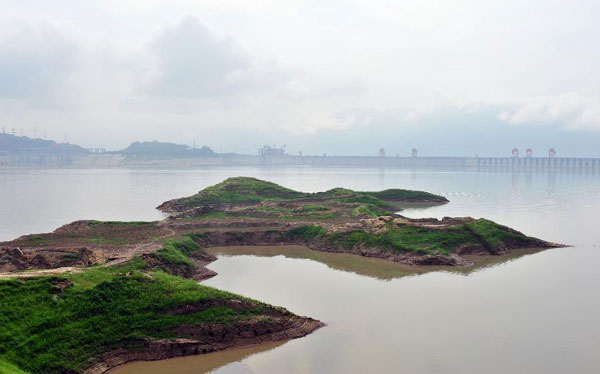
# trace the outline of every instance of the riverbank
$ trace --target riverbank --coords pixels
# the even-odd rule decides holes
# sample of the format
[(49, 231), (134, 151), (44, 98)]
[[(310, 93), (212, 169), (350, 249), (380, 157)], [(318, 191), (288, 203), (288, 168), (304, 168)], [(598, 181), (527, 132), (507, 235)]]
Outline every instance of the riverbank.
[(0, 306), (2, 317), (0, 363), (17, 367), (25, 373), (76, 373), (99, 374), (124, 363), (139, 360), (155, 360), (216, 351), (235, 347), (300, 338), (324, 325), (320, 322), (307, 317), (299, 317), (283, 309), (205, 286), (158, 269), (136, 256), (133, 260), (122, 265), (93, 267), (74, 273), (65, 273), (60, 276), (2, 280), (0, 286), (3, 297)]

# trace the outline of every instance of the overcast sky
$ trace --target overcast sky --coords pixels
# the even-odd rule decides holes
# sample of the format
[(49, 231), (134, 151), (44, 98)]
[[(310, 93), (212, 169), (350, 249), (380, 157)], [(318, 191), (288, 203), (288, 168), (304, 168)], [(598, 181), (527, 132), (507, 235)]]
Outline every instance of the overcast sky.
[(139, 139), (204, 144), (216, 150), (255, 153), (260, 144), (286, 144), (289, 152), (311, 154), (375, 154), (383, 146), (389, 155), (408, 155), (415, 146), (421, 155), (509, 155), (512, 147), (533, 148), (535, 155), (546, 155), (550, 147), (555, 147), (559, 155), (600, 156), (600, 1), (508, 0), (417, 0), (403, 1), (365, 0), (291, 1), (212, 0), (208, 1), (145, 0), (65, 1), (3, 0), (0, 4), (0, 126), (25, 132), (62, 141), (66, 135), (71, 143), (117, 149)]

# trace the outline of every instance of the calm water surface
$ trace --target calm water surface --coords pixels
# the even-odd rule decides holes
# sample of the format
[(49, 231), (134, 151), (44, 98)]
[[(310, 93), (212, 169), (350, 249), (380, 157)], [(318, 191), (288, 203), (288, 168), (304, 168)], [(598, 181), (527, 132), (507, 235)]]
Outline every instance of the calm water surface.
[(322, 320), (328, 326), (306, 337), (280, 345), (264, 346), (218, 354), (128, 365), (114, 371), (120, 373), (295, 373), (595, 373), (600, 371), (600, 293), (600, 233), (598, 222), (600, 207), (600, 175), (388, 171), (297, 168), (293, 169), (224, 168), (218, 169), (176, 171), (140, 170), (0, 170), (0, 241), (24, 234), (48, 231), (76, 219), (146, 220), (163, 218), (154, 208), (164, 200), (187, 195), (230, 176), (247, 175), (270, 180), (298, 190), (317, 191), (339, 186), (367, 190), (397, 187), (426, 190), (446, 196), (452, 202), (440, 207), (407, 210), (404, 214), (416, 217), (470, 216), (486, 217), (544, 239), (574, 245), (518, 257), (469, 272), (437, 271), (407, 277), (403, 271), (348, 257), (334, 258), (320, 257), (297, 249), (274, 252), (247, 251), (235, 256), (224, 250), (210, 267), (220, 274), (204, 283), (288, 308), (293, 312)]

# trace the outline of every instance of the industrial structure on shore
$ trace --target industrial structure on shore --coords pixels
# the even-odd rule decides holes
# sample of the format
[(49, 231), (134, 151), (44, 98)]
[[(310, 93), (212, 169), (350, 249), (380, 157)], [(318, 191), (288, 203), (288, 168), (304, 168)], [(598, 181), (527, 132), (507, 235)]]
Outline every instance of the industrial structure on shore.
[(348, 156), (300, 156), (288, 155), (284, 157), (261, 158), (261, 165), (279, 165), (283, 166), (292, 165), (306, 165), (318, 167), (360, 167), (369, 168), (373, 167), (386, 168), (425, 169), (438, 169), (503, 170), (585, 170), (600, 172), (600, 158), (537, 157), (528, 157), (522, 158), (514, 157), (404, 157)]
[(410, 156), (388, 156), (384, 148), (380, 148), (373, 156), (342, 156), (293, 154), (287, 153), (285, 146), (278, 147), (266, 145), (259, 149), (256, 155), (248, 155), (232, 153), (215, 153), (208, 147), (196, 148), (179, 144), (155, 142), (136, 142), (121, 151), (108, 151), (102, 148), (87, 149), (67, 143), (57, 143), (50, 140), (0, 133), (0, 167), (63, 167), (102, 168), (119, 167), (186, 168), (213, 166), (309, 166), (316, 167), (423, 169), (499, 171), (571, 171), (600, 173), (600, 158), (582, 158), (558, 157), (555, 149), (550, 147), (546, 157), (534, 157), (532, 148), (526, 149), (523, 158), (517, 148), (513, 149), (508, 157), (420, 157), (416, 148), (410, 149)]
[(262, 150), (268, 147), (269, 152), (260, 152), (260, 165), (279, 165), (284, 166), (288, 165), (324, 167), (345, 167), (423, 169), (453, 169), (476, 170), (495, 170), (499, 171), (518, 170), (575, 170), (600, 172), (600, 158), (587, 158), (557, 157), (555, 148), (550, 148), (546, 157), (534, 157), (531, 147), (525, 150), (525, 157), (520, 157), (520, 151), (516, 148), (512, 149), (510, 157), (420, 157), (416, 148), (411, 149), (411, 155), (407, 157), (395, 156), (388, 157), (384, 148), (380, 148), (377, 156), (318, 156), (285, 154), (283, 146), (277, 153), (272, 151), (274, 147), (264, 146)]

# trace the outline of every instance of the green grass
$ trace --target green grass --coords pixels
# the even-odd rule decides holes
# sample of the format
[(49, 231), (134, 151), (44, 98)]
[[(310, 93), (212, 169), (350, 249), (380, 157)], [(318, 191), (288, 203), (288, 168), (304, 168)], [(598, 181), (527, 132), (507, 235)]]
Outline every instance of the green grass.
[(458, 248), (458, 246), (469, 243), (474, 243), (477, 241), (464, 230), (459, 229), (439, 230), (435, 230), (405, 226), (387, 229), (382, 234), (376, 234), (358, 230), (347, 233), (339, 233), (329, 234), (326, 240), (331, 243), (349, 249), (358, 246), (372, 247), (390, 250), (394, 252), (413, 252), (423, 254), (431, 254), (436, 253), (447, 254)]
[(178, 266), (183, 266), (192, 267), (193, 265), (188, 256), (184, 252), (185, 250), (180, 246), (179, 242), (173, 241), (169, 241), (164, 244), (163, 248), (156, 252), (156, 256), (166, 262), (173, 265)]
[(306, 194), (283, 187), (271, 182), (263, 181), (255, 178), (245, 177), (230, 178), (216, 185), (206, 188), (195, 195), (183, 200), (184, 205), (192, 205), (194, 206), (216, 204), (255, 203), (270, 199), (279, 199), (298, 198)]
[[(317, 200), (330, 201), (336, 203), (367, 204), (373, 205), (385, 210), (394, 210), (390, 202), (405, 201), (446, 201), (443, 197), (425, 192), (397, 189), (391, 189), (378, 192), (362, 192), (341, 188), (335, 188), (324, 192), (306, 193), (295, 191), (270, 182), (248, 177), (238, 177), (227, 179), (219, 184), (209, 187), (190, 197), (180, 200), (186, 206), (199, 206), (217, 204), (247, 204), (258, 203), (268, 200), (300, 201), (305, 200)], [(308, 212), (328, 209), (317, 204), (308, 204), (306, 208)]]
[(299, 211), (303, 213), (307, 213), (322, 212), (329, 211), (330, 209), (322, 205), (314, 204), (307, 204), (302, 206), (299, 210)]
[(327, 245), (342, 248), (348, 250), (358, 247), (373, 248), (378, 248), (395, 252), (412, 252), (422, 254), (440, 254), (447, 255), (466, 245), (480, 245), (484, 248), (501, 249), (509, 244), (513, 245), (530, 246), (539, 240), (531, 238), (490, 221), (484, 220), (479, 220), (474, 222), (442, 229), (436, 229), (389, 223), (384, 231), (377, 234), (359, 230), (344, 232), (330, 233), (324, 228), (314, 225), (309, 225), (297, 227), (287, 232), (288, 238), (316, 244)]
[[(322, 205), (314, 204), (307, 204), (305, 205), (301, 205), (297, 207), (264, 206), (259, 206), (256, 210), (260, 212), (271, 213), (273, 218), (286, 219), (293, 219), (308, 220), (315, 219), (319, 220), (324, 219), (332, 219), (340, 216), (340, 213)], [(252, 216), (250, 213), (248, 216)]]
[(353, 217), (376, 217), (384, 215), (388, 215), (391, 213), (387, 210), (383, 209), (371, 204), (363, 204), (353, 209), (352, 214)]
[(320, 237), (325, 237), (327, 234), (327, 230), (319, 226), (313, 225), (302, 226), (296, 227), (288, 231), (287, 234), (290, 238), (294, 239), (298, 239), (306, 241), (313, 241)]
[[(265, 305), (254, 301), (253, 307), (246, 310), (238, 310), (220, 306), (185, 314), (172, 314), (165, 311), (181, 306), (193, 304), (203, 300), (220, 298), (246, 300), (240, 297), (159, 271), (147, 272), (142, 271), (145, 265), (143, 259), (137, 258), (121, 267), (97, 267), (78, 273), (67, 275), (63, 278), (50, 277), (4, 280), (0, 282), (0, 373), (38, 373), (51, 374), (79, 372), (89, 365), (90, 360), (114, 349), (135, 347), (143, 338), (175, 338), (174, 329), (179, 326), (193, 324), (221, 324), (252, 317), (264, 312)], [(57, 285), (70, 280), (74, 285), (61, 290)], [(187, 244), (175, 246), (180, 253), (187, 250)]]
[(136, 255), (132, 260), (120, 266), (104, 267), (100, 266), (87, 268), (85, 271), (69, 274), (68, 279), (73, 282), (73, 290), (84, 290), (93, 287), (102, 282), (111, 280), (116, 277), (135, 272), (144, 270), (146, 266), (145, 261)]
[(189, 234), (179, 239), (171, 239), (166, 241), (161, 249), (154, 254), (155, 257), (161, 261), (157, 268), (164, 271), (188, 276), (193, 273), (195, 266), (189, 258), (201, 247), (193, 239), (201, 236)]
[(328, 191), (312, 194), (313, 196), (321, 199), (330, 200), (340, 203), (363, 204), (368, 204), (391, 212), (395, 209), (389, 202), (395, 202), (436, 201), (443, 202), (447, 200), (441, 196), (422, 191), (418, 191), (398, 189), (392, 189), (376, 192), (369, 192), (355, 191), (348, 189), (336, 188)]
[(0, 374), (29, 374), (12, 364), (0, 358)]
[(430, 200), (441, 201), (447, 201), (444, 197), (423, 191), (419, 191), (399, 189), (388, 189), (383, 191), (373, 192), (364, 192), (367, 194), (376, 198), (386, 201), (407, 201), (405, 202), (418, 201)]
[(366, 204), (377, 207), (380, 209), (385, 210), (389, 212), (393, 212), (395, 210), (393, 206), (389, 203), (385, 201), (381, 200), (366, 193), (354, 193), (349, 195), (338, 198), (337, 197), (334, 201), (338, 203), (349, 204)]
[(495, 250), (500, 249), (507, 246), (509, 243), (513, 245), (530, 246), (540, 242), (538, 239), (528, 237), (519, 232), (513, 230), (504, 226), (499, 225), (491, 221), (483, 219), (481, 219), (465, 225), (466, 229), (470, 230), (473, 234), (485, 242), (488, 248)]
[(293, 214), (320, 213), (330, 211), (330, 209), (322, 205), (312, 204), (308, 204), (304, 205), (301, 205), (297, 207), (267, 206), (260, 206), (255, 209), (258, 211), (272, 213)]

